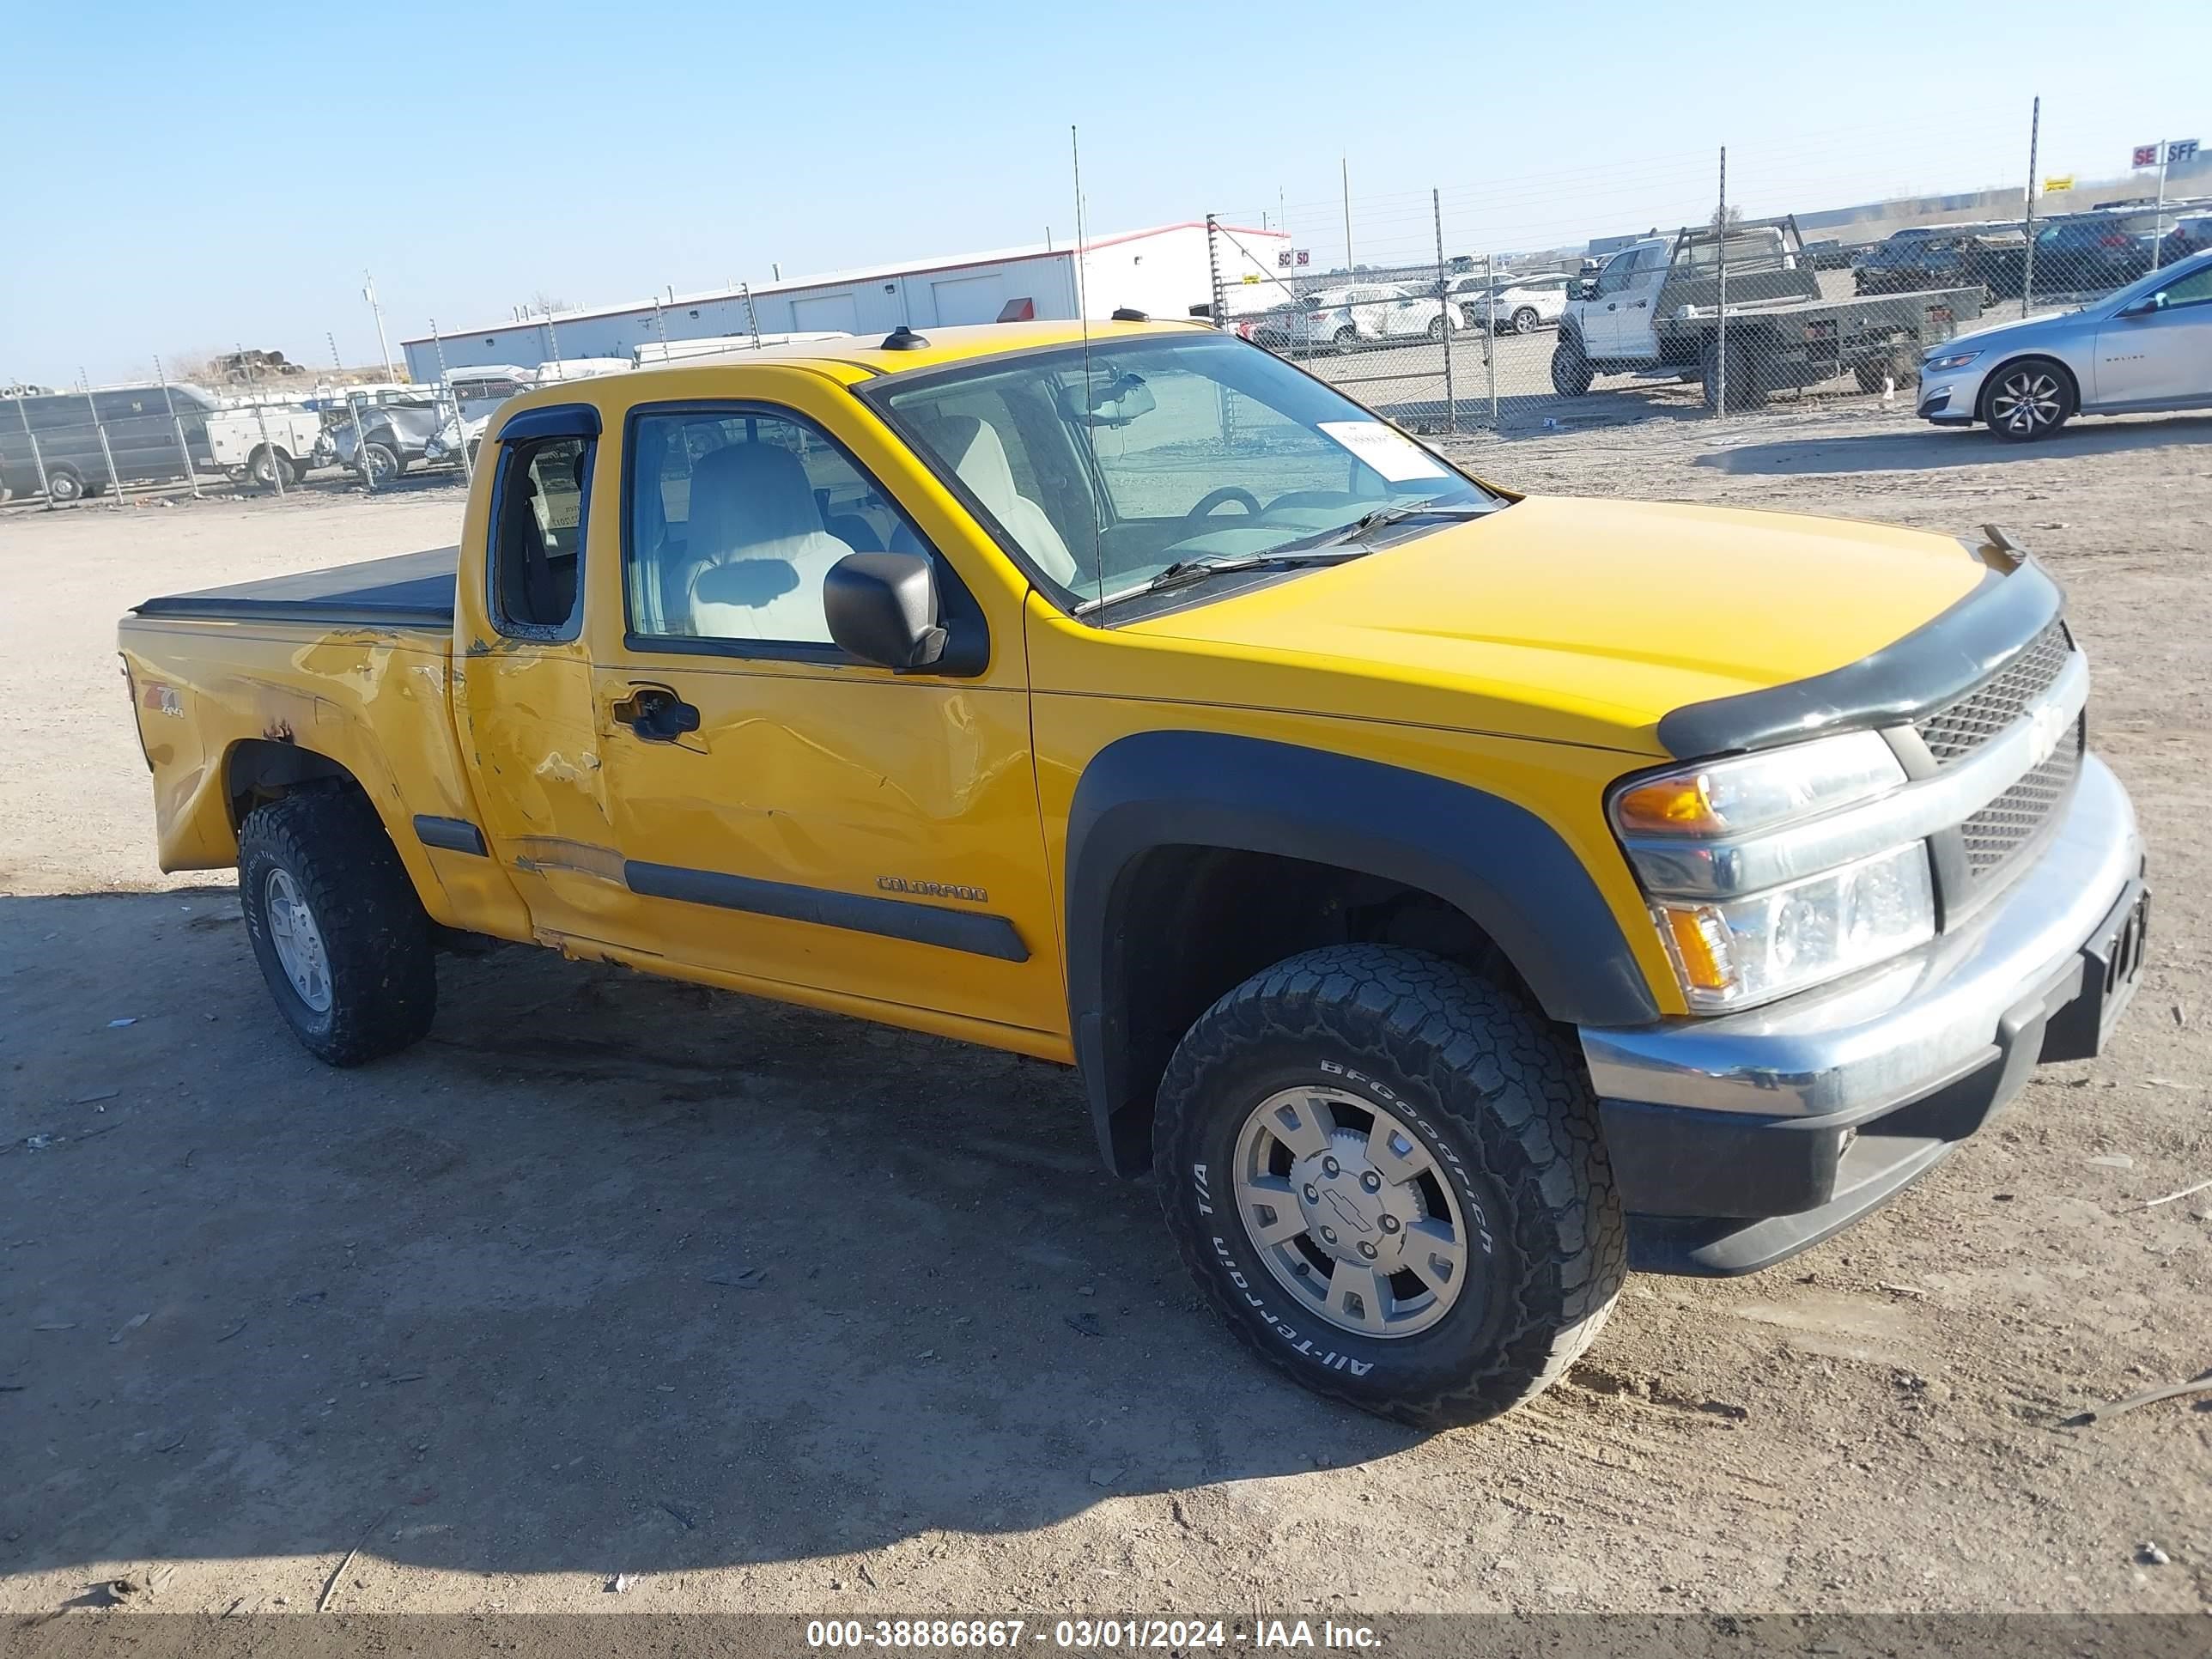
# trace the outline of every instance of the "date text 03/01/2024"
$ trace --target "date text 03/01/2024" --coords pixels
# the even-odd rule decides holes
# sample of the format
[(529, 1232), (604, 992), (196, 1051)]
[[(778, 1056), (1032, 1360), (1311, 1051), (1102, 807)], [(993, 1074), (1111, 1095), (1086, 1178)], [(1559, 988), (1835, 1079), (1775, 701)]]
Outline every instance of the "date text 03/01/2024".
[(1071, 1650), (1187, 1650), (1196, 1648), (1313, 1649), (1364, 1650), (1381, 1645), (1381, 1637), (1368, 1626), (1280, 1619), (1255, 1620), (1249, 1631), (1219, 1619), (1062, 1619), (1048, 1626), (1020, 1620), (819, 1620), (808, 1621), (805, 1636), (808, 1647), (818, 1650), (1017, 1649), (1030, 1642)]

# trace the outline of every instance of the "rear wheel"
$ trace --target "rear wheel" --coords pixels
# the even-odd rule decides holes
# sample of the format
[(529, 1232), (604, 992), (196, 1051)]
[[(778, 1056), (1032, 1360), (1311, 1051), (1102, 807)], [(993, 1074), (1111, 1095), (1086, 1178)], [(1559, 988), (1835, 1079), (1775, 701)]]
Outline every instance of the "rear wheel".
[(240, 833), (240, 889), (248, 936), (276, 1006), (304, 1048), (334, 1066), (359, 1065), (408, 1047), (428, 1032), (435, 1012), (436, 983), (431, 924), (380, 819), (366, 799), (352, 787), (320, 785), (301, 789), (252, 811)]
[(1427, 1427), (1482, 1420), (1534, 1396), (1567, 1369), (1601, 1328), (1625, 1278), (1625, 1231), (1587, 1080), (1574, 1055), (1540, 1018), (1465, 969), (1417, 951), (1362, 945), (1309, 951), (1259, 974), (1219, 1000), (1183, 1037), (1160, 1088), (1154, 1130), (1155, 1161), (1170, 1228), (1206, 1295), (1249, 1348), (1310, 1389), (1401, 1421)]
[[(1765, 392), (1758, 378), (1756, 361), (1747, 343), (1737, 339), (1728, 342), (1725, 380), (1728, 410), (1740, 411), (1759, 408), (1765, 403)], [(1702, 350), (1700, 363), (1704, 404), (1708, 411), (1718, 411), (1722, 395), (1719, 341), (1709, 339)]]
[(84, 480), (75, 469), (64, 464), (49, 466), (46, 471), (47, 499), (57, 503), (73, 502), (81, 499), (88, 493)]
[(1440, 315), (1430, 322), (1426, 330), (1427, 337), (1431, 342), (1441, 343), (1445, 338), (1447, 325), (1443, 317)]
[(1336, 330), (1332, 338), (1333, 348), (1340, 353), (1349, 352), (1357, 345), (1358, 338), (1356, 328), (1349, 324)]
[(247, 475), (252, 483), (264, 489), (274, 489), (277, 483), (280, 465), (289, 472), (290, 469), (289, 459), (265, 446), (255, 450), (248, 462)]
[(1510, 319), (1510, 325), (1514, 332), (1526, 336), (1537, 331), (1540, 322), (1539, 313), (1532, 307), (1523, 307), (1515, 309)]
[(1595, 370), (1585, 353), (1578, 335), (1563, 334), (1556, 343), (1550, 364), (1550, 374), (1554, 391), (1561, 396), (1577, 397), (1588, 392), (1594, 379)]
[(1992, 432), (2010, 441), (2030, 441), (2057, 431), (2077, 410), (2071, 378), (2059, 365), (2049, 359), (2030, 358), (2003, 367), (1992, 378), (1984, 398), (1983, 416)]

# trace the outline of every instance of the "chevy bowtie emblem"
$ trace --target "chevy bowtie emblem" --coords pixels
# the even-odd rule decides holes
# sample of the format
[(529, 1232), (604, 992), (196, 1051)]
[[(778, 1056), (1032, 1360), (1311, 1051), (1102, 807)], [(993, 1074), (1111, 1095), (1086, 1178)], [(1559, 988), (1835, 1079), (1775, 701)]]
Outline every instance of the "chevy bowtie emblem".
[(2055, 751), (2073, 725), (2073, 718), (2060, 705), (2048, 704), (2034, 708), (2030, 716), (2032, 732), (2030, 769), (2039, 765)]

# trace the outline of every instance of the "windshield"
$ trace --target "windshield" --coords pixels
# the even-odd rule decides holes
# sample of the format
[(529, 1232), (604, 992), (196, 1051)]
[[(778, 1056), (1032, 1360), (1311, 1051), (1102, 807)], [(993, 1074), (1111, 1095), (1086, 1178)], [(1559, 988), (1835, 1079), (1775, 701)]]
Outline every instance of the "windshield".
[[(1260, 560), (1322, 541), (1387, 509), (1481, 510), (1503, 503), (1394, 427), (1264, 350), (1221, 333), (1197, 332), (1103, 342), (925, 373), (887, 385), (879, 403), (917, 450), (1065, 606), (1109, 600), (1194, 562)], [(1435, 525), (1387, 511), (1394, 535), (1420, 534)]]

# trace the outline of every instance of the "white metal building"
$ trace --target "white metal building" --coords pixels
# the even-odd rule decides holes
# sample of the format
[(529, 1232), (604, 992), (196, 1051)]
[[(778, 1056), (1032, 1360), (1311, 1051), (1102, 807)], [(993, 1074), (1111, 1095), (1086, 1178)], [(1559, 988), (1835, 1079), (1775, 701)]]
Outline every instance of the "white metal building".
[[(424, 383), (439, 379), (441, 344), (447, 369), (495, 363), (531, 367), (556, 359), (628, 357), (638, 346), (700, 337), (820, 332), (880, 334), (902, 324), (914, 328), (994, 321), (1010, 313), (1043, 320), (1074, 319), (1080, 301), (1089, 315), (1101, 319), (1126, 306), (1160, 317), (1183, 317), (1210, 301), (1212, 278), (1206, 225), (1192, 222), (1092, 239), (1082, 247), (1044, 244), (950, 258), (913, 261), (752, 287), (672, 296), (617, 307), (581, 309), (444, 333), (441, 343), (426, 336), (403, 342), (410, 377)], [(1281, 231), (1224, 227), (1218, 250), (1222, 283), (1252, 293), (1255, 284), (1274, 291), (1276, 254), (1289, 240)]]

